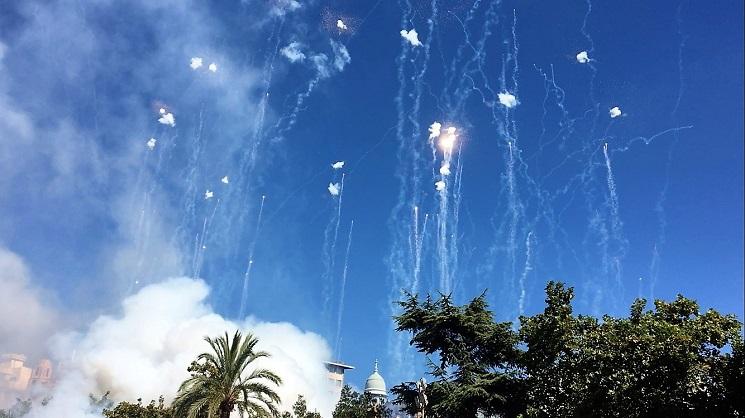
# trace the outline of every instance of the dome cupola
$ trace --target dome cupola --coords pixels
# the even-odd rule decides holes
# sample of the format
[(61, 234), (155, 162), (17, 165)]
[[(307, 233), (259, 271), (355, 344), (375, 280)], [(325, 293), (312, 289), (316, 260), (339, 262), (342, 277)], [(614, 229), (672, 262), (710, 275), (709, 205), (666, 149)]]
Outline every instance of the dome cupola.
[(383, 378), (379, 373), (378, 368), (378, 363), (376, 359), (373, 372), (366, 380), (364, 392), (376, 396), (381, 396), (385, 397), (387, 394), (385, 382)]

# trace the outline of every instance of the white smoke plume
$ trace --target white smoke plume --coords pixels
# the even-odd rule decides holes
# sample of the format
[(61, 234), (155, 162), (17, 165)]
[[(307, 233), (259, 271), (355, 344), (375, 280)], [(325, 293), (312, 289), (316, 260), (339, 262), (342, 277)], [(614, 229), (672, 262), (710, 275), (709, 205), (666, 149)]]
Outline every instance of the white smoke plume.
[(342, 44), (333, 40), (330, 41), (334, 55), (334, 67), (340, 72), (344, 70), (345, 66), (351, 62), (351, 57), (346, 47)]
[(498, 99), (501, 104), (508, 108), (514, 108), (518, 104), (517, 100), (515, 96), (507, 92), (503, 92), (505, 93), (498, 93)]
[(44, 354), (39, 349), (47, 338), (56, 327), (55, 312), (51, 309), (49, 299), (39, 290), (34, 288), (31, 283), (30, 272), (22, 258), (14, 253), (0, 246), (0, 353), (16, 352), (34, 355)]
[(301, 50), (302, 44), (298, 42), (294, 41), (289, 44), (280, 50), (280, 53), (284, 56), (291, 62), (296, 62), (305, 60), (306, 56)]
[(326, 53), (316, 53), (309, 51), (307, 55), (303, 51), (304, 45), (298, 42), (294, 41), (289, 44), (280, 50), (280, 53), (288, 59), (292, 63), (305, 61), (306, 57), (311, 62), (317, 73), (316, 83), (320, 79), (324, 79), (344, 70), (347, 64), (351, 63), (351, 57), (346, 47), (341, 43), (331, 40), (330, 43), (334, 57), (330, 60)]
[(450, 175), (451, 174), (450, 165), (449, 163), (445, 162), (443, 162), (439, 171), (441, 175), (446, 176)]
[(190, 67), (195, 70), (203, 66), (203, 61), (201, 57), (193, 57), (191, 58)]
[(274, 0), (274, 5), (271, 10), (271, 13), (277, 16), (283, 16), (290, 12), (292, 12), (302, 7), (301, 3), (296, 0)]
[(123, 301), (121, 315), (97, 317), (84, 333), (60, 335), (55, 345), (55, 353), (65, 366), (66, 372), (55, 387), (49, 405), (33, 407), (30, 418), (68, 417), (72, 418), (99, 417), (89, 410), (88, 393), (102, 394), (109, 390), (113, 400), (135, 402), (139, 397), (145, 400), (156, 399), (162, 394), (168, 402), (173, 399), (181, 382), (189, 376), (186, 369), (199, 353), (210, 350), (203, 336), (217, 337), (227, 332), (231, 335), (237, 330), (253, 333), (259, 340), (258, 348), (270, 352), (273, 357), (257, 361), (257, 366), (270, 368), (282, 377), (284, 383), (277, 390), (283, 401), (281, 409), (288, 410), (299, 394), (305, 395), (312, 410), (317, 408), (321, 413), (328, 414), (334, 402), (327, 387), (324, 361), (330, 357), (330, 349), (323, 338), (313, 333), (303, 331), (288, 323), (266, 323), (251, 317), (235, 322), (220, 316), (205, 302), (210, 288), (200, 279), (174, 278), (144, 288)]
[(410, 43), (414, 47), (423, 45), (422, 44), (418, 37), (418, 32), (414, 29), (412, 29), (408, 31), (402, 29), (400, 32), (401, 36)]
[(591, 62), (587, 51), (580, 51), (576, 56), (577, 63), (578, 62), (584, 64)]
[[(173, 127), (175, 127), (175, 118), (172, 113), (168, 112), (168, 113), (161, 112), (162, 115), (158, 120), (159, 123)], [(165, 109), (160, 109), (163, 110)]]
[(442, 127), (441, 123), (437, 122), (433, 122), (430, 126), (428, 130), (429, 130), (429, 140), (433, 140), (440, 136), (441, 128)]
[(340, 192), (340, 183), (329, 183), (328, 189), (329, 193), (333, 196), (338, 196)]

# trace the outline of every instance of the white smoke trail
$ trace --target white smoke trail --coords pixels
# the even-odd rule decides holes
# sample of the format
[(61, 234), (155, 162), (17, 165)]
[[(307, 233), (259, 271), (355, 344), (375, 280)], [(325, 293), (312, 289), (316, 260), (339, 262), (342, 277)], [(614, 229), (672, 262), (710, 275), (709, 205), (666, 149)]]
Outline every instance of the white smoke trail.
[(419, 291), (419, 287), (421, 268), (423, 244), (426, 234), (426, 230), (429, 214), (425, 214), (422, 224), (421, 232), (419, 229), (419, 208), (415, 206), (414, 209), (414, 220), (413, 224), (415, 229), (414, 234), (414, 262), (413, 277), (409, 292), (415, 294)]
[(323, 53), (318, 53), (308, 54), (308, 60), (314, 67), (315, 75), (309, 82), (305, 90), (297, 96), (295, 104), (289, 114), (279, 119), (275, 125), (276, 134), (276, 138), (281, 138), (294, 127), (305, 102), (311, 95), (321, 80), (327, 79), (335, 74), (342, 72), (351, 61), (351, 57), (345, 45), (332, 39), (329, 42), (334, 56), (330, 57)]
[[(392, 236), (391, 246), (387, 261), (391, 277), (391, 285), (389, 297), (389, 312), (391, 316), (398, 314), (398, 307), (396, 303), (402, 296), (402, 289), (410, 289), (413, 278), (414, 248), (412, 235), (416, 227), (407, 221), (413, 208), (420, 206), (421, 196), (421, 180), (418, 175), (419, 167), (419, 151), (414, 142), (414, 136), (407, 128), (407, 124), (413, 116), (407, 99), (411, 77), (407, 73), (407, 66), (416, 56), (417, 52), (406, 40), (402, 39), (400, 52), (396, 60), (397, 68), (398, 91), (395, 100), (397, 116), (396, 131), (396, 140), (398, 141), (396, 175), (399, 185), (397, 200), (390, 216), (389, 229)], [(388, 351), (389, 357), (402, 380), (413, 377), (414, 373), (411, 350), (406, 343), (405, 336), (397, 332), (391, 323)], [(412, 5), (409, 0), (399, 0), (399, 5), (404, 8), (400, 23), (401, 28), (408, 27), (413, 13)]]
[(613, 175), (610, 158), (608, 152), (608, 145), (606, 142), (603, 146), (603, 152), (605, 160), (605, 164), (607, 172), (607, 182), (609, 194), (609, 202), (610, 206), (611, 214), (613, 221), (614, 228), (617, 226), (616, 221), (618, 218), (618, 199), (615, 182)]
[(349, 259), (352, 242), (352, 236), (354, 223), (354, 219), (350, 223), (349, 232), (347, 242), (344, 265), (340, 287), (339, 303), (337, 319), (335, 353), (337, 358), (341, 357), (341, 331), (344, 308), (344, 304), (347, 278), (349, 263)]
[(246, 270), (244, 274), (243, 281), (238, 318), (244, 318), (247, 298), (248, 294), (248, 285), (250, 280), (250, 276), (254, 262), (254, 254), (261, 225), (263, 210), (266, 196), (262, 195), (259, 211), (256, 222), (256, 225), (249, 249), (249, 256)]
[[(583, 19), (582, 25), (580, 31), (589, 46), (586, 50), (588, 55), (593, 55), (594, 51), (594, 42), (587, 29), (589, 18), (592, 12), (592, 5), (591, 0), (586, 0), (587, 9)], [(587, 65), (591, 72), (591, 76), (589, 86), (589, 95), (591, 103), (595, 103), (595, 79), (597, 75), (597, 70), (592, 61), (588, 61)]]
[(448, 252), (449, 248), (448, 243), (448, 220), (449, 216), (448, 209), (448, 205), (449, 201), (447, 183), (442, 180), (443, 187), (439, 189), (439, 212), (437, 218), (438, 225), (437, 232), (437, 244), (438, 258), (440, 277), (438, 290), (444, 294), (449, 294), (452, 292), (448, 259)]
[[(525, 301), (526, 297), (526, 291), (525, 284), (527, 277), (533, 269), (532, 261), (533, 253), (533, 233), (531, 230), (527, 236), (525, 243), (526, 250), (525, 259), (525, 263), (522, 274), (519, 281), (518, 315), (521, 316), (524, 314)], [(515, 322), (519, 324), (519, 321)]]
[(237, 180), (227, 191), (225, 199), (233, 204), (225, 206), (225, 218), (229, 222), (222, 222), (220, 235), (231, 241), (225, 243), (226, 251), (225, 256), (231, 259), (239, 258), (240, 244), (240, 234), (231, 233), (235, 230), (244, 230), (244, 226), (248, 222), (247, 217), (252, 211), (246, 210), (249, 205), (249, 199), (255, 195), (252, 182), (257, 181), (255, 173), (262, 146), (266, 139), (267, 133), (267, 113), (269, 106), (270, 94), (285, 24), (285, 14), (281, 13), (275, 17), (267, 42), (270, 46), (264, 56), (261, 72), (260, 95), (255, 113), (251, 125), (248, 146), (241, 149), (240, 158), (236, 172)]
[(514, 286), (514, 280), (516, 275), (517, 251), (517, 231), (519, 219), (518, 203), (515, 176), (515, 161), (513, 147), (511, 140), (508, 144), (508, 158), (506, 167), (506, 171), (508, 195), (509, 224), (507, 240), (507, 254), (509, 262), (509, 270), (508, 274), (510, 279), (510, 286)]
[(603, 151), (607, 173), (607, 183), (608, 187), (611, 231), (611, 236), (614, 242), (615, 248), (614, 247), (609, 266), (611, 270), (616, 292), (623, 292), (622, 271), (621, 260), (624, 256), (626, 251), (626, 241), (623, 235), (623, 224), (619, 215), (619, 204), (617, 191), (612, 169), (610, 157), (608, 151), (608, 145), (606, 142), (603, 147)]
[(206, 251), (206, 241), (210, 226), (214, 218), (220, 204), (221, 200), (218, 198), (210, 216), (204, 218), (201, 234), (199, 232), (195, 238), (195, 247), (194, 256), (192, 264), (192, 278), (201, 278), (201, 272), (204, 262), (204, 255)]
[(336, 209), (333, 216), (329, 220), (324, 232), (323, 257), (324, 270), (323, 275), (323, 311), (324, 315), (330, 314), (330, 305), (333, 294), (333, 279), (335, 271), (336, 262), (336, 248), (341, 218), (343, 197), (345, 172), (342, 174), (338, 196), (336, 196)]
[[(665, 211), (665, 204), (670, 183), (670, 177), (674, 152), (679, 141), (678, 131), (675, 130), (672, 143), (669, 148), (665, 168), (665, 179), (663, 187), (658, 196), (654, 210), (657, 217), (658, 225), (658, 232), (656, 240), (654, 244), (649, 269), (650, 276), (649, 279), (649, 298), (654, 300), (655, 287), (659, 278), (661, 263), (661, 252), (666, 242), (667, 217)], [(671, 115), (673, 125), (677, 125), (677, 113), (686, 89), (686, 85), (684, 77), (684, 50), (686, 46), (687, 37), (683, 32), (683, 22), (682, 15), (684, 2), (681, 2), (678, 7), (676, 13), (677, 34), (680, 41), (678, 47), (678, 60), (677, 64), (678, 76), (678, 91), (676, 99)]]
[[(174, 135), (163, 141), (157, 150), (147, 151), (139, 168), (136, 180), (134, 184), (132, 203), (129, 207), (129, 212), (138, 214), (132, 233), (134, 265), (133, 270), (128, 278), (128, 286), (124, 294), (129, 295), (147, 279), (157, 258), (153, 257), (152, 250), (152, 237), (154, 233), (154, 219), (158, 217), (156, 202), (156, 198), (159, 191), (159, 184), (157, 180), (161, 175), (165, 160), (171, 157), (177, 136)], [(151, 164), (153, 157), (155, 161)]]

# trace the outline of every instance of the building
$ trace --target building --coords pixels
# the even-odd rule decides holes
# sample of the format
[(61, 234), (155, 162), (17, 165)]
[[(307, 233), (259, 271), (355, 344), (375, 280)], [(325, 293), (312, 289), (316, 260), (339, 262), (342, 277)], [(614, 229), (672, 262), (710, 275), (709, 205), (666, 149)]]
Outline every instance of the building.
[(0, 357), (0, 388), (6, 391), (22, 392), (27, 390), (33, 373), (32, 369), (25, 366), (26, 356), (19, 354), (11, 353), (13, 354), (5, 354)]
[(32, 386), (37, 386), (50, 387), (53, 383), (53, 375), (52, 364), (50, 360), (46, 359), (42, 359), (34, 370), (34, 371), (31, 377), (30, 384)]
[(354, 367), (340, 362), (324, 362), (327, 370), (327, 377), (331, 384), (331, 389), (338, 400), (338, 398), (344, 385), (344, 374), (346, 370), (354, 369)]
[(26, 365), (27, 357), (21, 354), (12, 353), (0, 355), (0, 408), (5, 408), (13, 404), (17, 397), (29, 397), (31, 389), (38, 386), (45, 387), (50, 387), (54, 382), (53, 377), (53, 370), (51, 361), (47, 359), (42, 359), (34, 369)]
[(387, 391), (385, 382), (378, 369), (378, 361), (376, 360), (374, 364), (374, 369), (372, 374), (366, 380), (364, 392), (371, 396), (375, 405), (384, 405), (387, 401)]

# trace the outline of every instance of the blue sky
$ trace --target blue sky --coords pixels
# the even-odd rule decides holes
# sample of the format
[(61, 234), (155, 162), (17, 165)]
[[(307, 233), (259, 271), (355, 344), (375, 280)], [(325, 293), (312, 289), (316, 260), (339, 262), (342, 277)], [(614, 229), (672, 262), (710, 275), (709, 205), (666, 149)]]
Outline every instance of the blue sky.
[[(225, 317), (237, 317), (243, 301), (245, 313), (270, 321), (288, 321), (324, 336), (340, 358), (358, 367), (349, 378), (360, 387), (377, 357), (390, 384), (416, 375), (422, 366), (392, 329), (392, 304), (402, 288), (420, 293), (448, 289), (460, 303), (488, 288), (490, 302), (501, 321), (541, 310), (545, 281), (562, 280), (576, 287), (580, 312), (623, 314), (634, 297), (670, 298), (679, 292), (726, 313), (743, 312), (743, 2), (643, 1), (622, 2), (458, 1), (329, 1), (255, 0), (206, 4), (198, 2), (58, 2), (9, 1), (0, 5), (0, 215), (0, 245), (23, 258), (33, 274), (33, 284), (44, 291), (72, 326), (82, 326), (92, 315), (115, 311), (119, 300), (146, 285), (173, 276), (200, 276), (211, 286), (211, 305)], [(446, 155), (428, 142), (428, 128), (434, 121), (457, 128), (449, 177), (437, 173)], [(511, 109), (499, 103), (497, 93), (514, 94), (518, 104)], [(421, 45), (411, 45), (399, 31), (416, 29)], [(326, 188), (344, 176), (342, 194), (333, 197)], [(160, 109), (175, 116), (175, 127), (159, 123)], [(586, 50), (590, 62), (580, 63), (576, 54)], [(612, 119), (608, 111), (617, 105), (623, 114)], [(189, 67), (195, 57), (203, 58), (201, 68)], [(434, 186), (441, 179), (447, 186), (441, 193)], [(330, 165), (345, 160), (339, 171)]]

